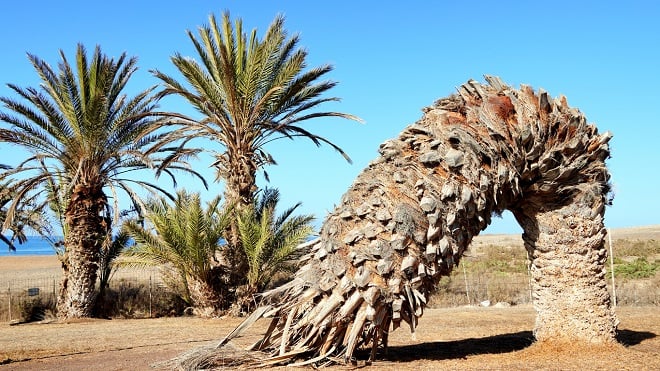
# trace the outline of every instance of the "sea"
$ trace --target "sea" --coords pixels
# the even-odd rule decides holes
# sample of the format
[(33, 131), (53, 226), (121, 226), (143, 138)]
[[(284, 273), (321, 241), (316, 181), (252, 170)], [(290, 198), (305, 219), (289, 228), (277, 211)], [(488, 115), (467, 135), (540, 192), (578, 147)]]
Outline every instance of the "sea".
[(43, 255), (56, 255), (55, 250), (51, 244), (46, 238), (39, 236), (28, 236), (27, 242), (20, 244), (15, 240), (14, 246), (16, 247), (16, 251), (11, 251), (7, 245), (4, 242), (0, 241), (0, 257), (7, 256), (20, 256)]

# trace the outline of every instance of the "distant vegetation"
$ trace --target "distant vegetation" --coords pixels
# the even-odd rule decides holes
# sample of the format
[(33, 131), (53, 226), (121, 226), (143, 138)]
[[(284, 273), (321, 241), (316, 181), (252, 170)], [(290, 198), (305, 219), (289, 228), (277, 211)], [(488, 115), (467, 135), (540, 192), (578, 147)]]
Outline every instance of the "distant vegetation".
[[(487, 301), (492, 304), (503, 302), (513, 305), (530, 303), (529, 278), (527, 272), (528, 261), (525, 249), (520, 246), (488, 245), (470, 249), (450, 276), (443, 278), (438, 285), (432, 303), (437, 306), (453, 306), (470, 304), (475, 305)], [(620, 239), (613, 241), (614, 271), (617, 299), (617, 304), (630, 305), (660, 305), (660, 241), (654, 240)], [(611, 285), (610, 260), (606, 263), (608, 285)]]
[(634, 279), (649, 278), (655, 276), (656, 273), (660, 265), (657, 260), (650, 262), (644, 257), (639, 257), (632, 261), (626, 262), (619, 258), (614, 258), (615, 266), (615, 275), (623, 278)]

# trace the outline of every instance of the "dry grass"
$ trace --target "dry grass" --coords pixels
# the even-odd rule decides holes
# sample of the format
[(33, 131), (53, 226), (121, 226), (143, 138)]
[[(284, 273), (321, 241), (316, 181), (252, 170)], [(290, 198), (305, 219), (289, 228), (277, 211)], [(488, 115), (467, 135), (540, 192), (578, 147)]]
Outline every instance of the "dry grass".
[[(621, 320), (619, 340), (627, 345), (589, 346), (570, 344), (532, 344), (532, 332), (535, 313), (529, 305), (506, 308), (485, 308), (471, 307), (436, 309), (429, 310), (422, 318), (414, 341), (405, 327), (390, 334), (390, 348), (387, 356), (381, 355), (374, 368), (379, 370), (488, 369), (660, 369), (660, 309), (656, 307), (622, 307), (617, 311)], [(185, 317), (135, 320), (88, 320), (70, 323), (27, 324), (16, 326), (0, 325), (0, 359), (18, 361), (0, 367), (17, 370), (40, 369), (150, 369), (152, 364), (160, 362), (160, 368), (170, 368), (172, 363), (161, 363), (181, 353), (198, 348), (210, 346), (241, 322), (238, 318), (202, 319)], [(246, 346), (257, 340), (268, 324), (263, 320), (251, 328), (244, 337), (237, 339), (235, 345)], [(346, 369), (346, 366), (334, 366), (330, 369)]]

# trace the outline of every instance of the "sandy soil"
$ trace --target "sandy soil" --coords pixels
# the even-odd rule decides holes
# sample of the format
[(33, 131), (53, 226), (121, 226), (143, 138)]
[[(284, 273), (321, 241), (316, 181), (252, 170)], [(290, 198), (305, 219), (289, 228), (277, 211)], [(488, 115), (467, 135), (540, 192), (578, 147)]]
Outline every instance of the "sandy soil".
[[(619, 340), (624, 344), (605, 347), (570, 344), (533, 344), (532, 328), (535, 314), (530, 306), (504, 308), (466, 307), (428, 310), (423, 317), (414, 340), (407, 328), (401, 328), (390, 334), (390, 348), (387, 356), (381, 354), (379, 360), (373, 366), (374, 370), (492, 369), (580, 369), (655, 370), (660, 368), (660, 307), (626, 307), (617, 309), (621, 320)], [(15, 326), (0, 323), (0, 359), (14, 361), (0, 366), (0, 370), (79, 370), (83, 369), (128, 370), (171, 369), (172, 364), (162, 363), (188, 350), (212, 345), (240, 322), (237, 318), (208, 319), (188, 318), (163, 318), (142, 320), (88, 320), (70, 323), (27, 324)], [(265, 329), (266, 322), (259, 322), (243, 336), (235, 341), (236, 345), (245, 346), (254, 342)], [(342, 365), (330, 369), (348, 369)]]
[(54, 277), (59, 277), (61, 274), (61, 264), (55, 255), (51, 256), (4, 256), (0, 257), (0, 282), (6, 282), (15, 279), (22, 279), (27, 278), (34, 279), (38, 279)]
[[(407, 327), (401, 328), (390, 335), (390, 348), (387, 355), (381, 354), (372, 369), (385, 370), (410, 370), (461, 369), (473, 370), (496, 369), (575, 369), (660, 370), (660, 307), (621, 307), (617, 309), (620, 320), (619, 339), (622, 345), (603, 347), (572, 344), (533, 344), (534, 311), (530, 305), (506, 308), (483, 308), (473, 307), (430, 309), (423, 316), (413, 340)], [(241, 322), (240, 318), (204, 319), (183, 317), (133, 320), (87, 320), (68, 323), (37, 323), (11, 326), (7, 323), (0, 323), (0, 363), (0, 370), (138, 370), (171, 369), (172, 363), (163, 363), (184, 352), (212, 345)], [(23, 277), (37, 278), (61, 275), (58, 259), (53, 256), (0, 256), (0, 282)], [(613, 239), (660, 239), (660, 226), (613, 230)], [(234, 341), (237, 346), (245, 346), (254, 342), (265, 329), (266, 322), (259, 322), (244, 336)], [(477, 238), (475, 244), (493, 244), (514, 243), (519, 236), (484, 235)], [(330, 369), (347, 369), (347, 366), (335, 366)]]
[[(647, 240), (649, 239), (660, 240), (660, 225), (651, 225), (647, 226), (608, 229), (613, 241), (620, 239), (641, 240)], [(523, 246), (522, 236), (517, 234), (516, 235), (510, 234), (482, 234), (484, 235), (479, 235), (474, 238), (471, 246), (478, 248), (484, 246), (490, 245), (511, 246)]]
[[(59, 284), (62, 274), (61, 264), (56, 255), (49, 256), (4, 256), (0, 257), (0, 290), (7, 290), (7, 283), (11, 283), (12, 289), (20, 290), (25, 289), (31, 285), (54, 281)], [(155, 280), (160, 282), (160, 274), (157, 267), (148, 267), (144, 268), (119, 268), (114, 271), (112, 280), (116, 280), (124, 278), (129, 279), (143, 278), (147, 279), (151, 276)]]

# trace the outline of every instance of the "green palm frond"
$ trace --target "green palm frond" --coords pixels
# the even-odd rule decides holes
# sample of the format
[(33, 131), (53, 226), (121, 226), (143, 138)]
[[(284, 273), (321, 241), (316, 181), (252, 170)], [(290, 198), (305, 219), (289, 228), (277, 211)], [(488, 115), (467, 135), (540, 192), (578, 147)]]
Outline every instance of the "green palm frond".
[[(314, 118), (335, 117), (361, 121), (358, 117), (349, 114), (319, 110), (321, 104), (339, 99), (323, 97), (337, 83), (322, 80), (333, 68), (328, 65), (306, 70), (307, 51), (298, 47), (299, 39), (297, 35), (289, 36), (284, 27), (284, 16), (277, 16), (268, 28), (262, 38), (258, 37), (255, 29), (248, 33), (244, 31), (241, 19), (233, 21), (226, 11), (218, 21), (212, 14), (207, 26), (199, 27), (196, 34), (188, 30), (188, 35), (196, 51), (197, 60), (176, 53), (171, 60), (183, 78), (184, 83), (158, 70), (152, 72), (162, 81), (164, 87), (159, 96), (178, 94), (185, 98), (203, 117), (199, 120), (181, 120), (182, 127), (177, 131), (180, 135), (192, 137), (205, 137), (223, 145), (223, 151), (215, 154), (217, 178), (226, 180), (228, 188), (240, 194), (235, 188), (239, 187), (237, 178), (248, 179), (244, 189), (252, 189), (256, 172), (267, 165), (275, 163), (264, 147), (269, 141), (284, 138), (302, 137), (311, 140), (317, 145), (328, 144), (350, 161), (349, 157), (336, 145), (303, 129), (299, 125)], [(246, 203), (247, 199), (237, 200)]]
[(100, 287), (105, 287), (109, 281), (114, 271), (115, 263), (120, 254), (130, 246), (131, 242), (131, 238), (128, 232), (123, 228), (104, 244), (103, 248), (101, 250), (99, 265), (99, 273), (98, 275), (100, 283)]
[(213, 260), (215, 256), (221, 249), (221, 243), (231, 215), (231, 208), (223, 208), (218, 197), (209, 202), (203, 208), (199, 193), (192, 194), (179, 190), (174, 201), (169, 201), (162, 197), (150, 200), (146, 204), (144, 217), (147, 223), (143, 225), (134, 220), (125, 223), (125, 229), (135, 241), (135, 245), (126, 250), (122, 255), (120, 261), (122, 265), (137, 266), (163, 266), (172, 267), (179, 271), (181, 277), (194, 277), (201, 280), (205, 280), (213, 266)]
[[(48, 196), (55, 197), (52, 201), (62, 204), (67, 196), (67, 191), (82, 181), (126, 191), (130, 196), (137, 193), (127, 190), (128, 184), (117, 175), (135, 171), (148, 170), (157, 175), (163, 173), (174, 178), (174, 173), (188, 173), (201, 177), (186, 164), (199, 151), (186, 149), (174, 144), (180, 138), (156, 132), (168, 124), (169, 116), (155, 110), (160, 96), (154, 92), (157, 87), (150, 87), (130, 97), (125, 94), (127, 84), (137, 70), (137, 59), (127, 57), (125, 53), (115, 59), (104, 55), (98, 45), (91, 54), (79, 43), (72, 63), (61, 50), (60, 61), (55, 69), (36, 55), (28, 54), (29, 61), (40, 78), (39, 88), (8, 85), (16, 98), (0, 97), (0, 101), (6, 110), (0, 111), (0, 120), (10, 125), (0, 128), (0, 142), (19, 146), (31, 153), (30, 158), (13, 169), (12, 175), (21, 178), (18, 182), (24, 188), (46, 186)], [(163, 189), (146, 182), (134, 182), (133, 185), (142, 186), (158, 191)]]
[(311, 225), (313, 217), (309, 215), (292, 216), (299, 204), (276, 216), (276, 209), (279, 198), (279, 192), (275, 189), (266, 188), (255, 201), (253, 207), (240, 211), (238, 218), (238, 225), (242, 245), (248, 259), (249, 270), (247, 276), (248, 284), (258, 291), (263, 290), (276, 273), (284, 271), (292, 271), (296, 266), (296, 261), (302, 253), (298, 247), (313, 233)]
[[(9, 210), (8, 206), (15, 196), (17, 189), (12, 180), (5, 180), (0, 182), (0, 225), (5, 226), (0, 233), (0, 239), (6, 244), (10, 251), (16, 251), (15, 241), (21, 244), (27, 242), (28, 237), (28, 233), (36, 233), (43, 236), (50, 236), (52, 232), (47, 212), (48, 205), (44, 202), (38, 193), (34, 192), (30, 192), (23, 197), (18, 204), (11, 205), (13, 209), (12, 213), (13, 217), (8, 220)], [(12, 235), (8, 237), (3, 234), (10, 231)]]

